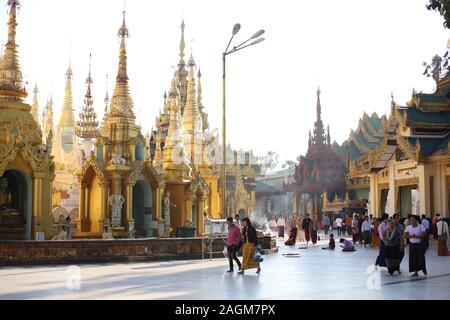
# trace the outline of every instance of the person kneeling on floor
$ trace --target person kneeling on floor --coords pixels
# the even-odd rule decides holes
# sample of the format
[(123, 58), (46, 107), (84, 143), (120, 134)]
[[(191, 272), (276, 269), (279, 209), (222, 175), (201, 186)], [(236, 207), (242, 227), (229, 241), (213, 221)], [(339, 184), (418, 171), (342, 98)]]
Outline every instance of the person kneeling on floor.
[(335, 250), (335, 243), (334, 236), (335, 235), (331, 234), (330, 235), (329, 243), (327, 247), (324, 247), (321, 249), (326, 250)]
[(347, 240), (342, 238), (341, 240), (340, 238), (341, 247), (344, 249), (341, 251), (346, 252), (352, 252), (356, 251), (356, 250), (352, 241), (351, 240)]

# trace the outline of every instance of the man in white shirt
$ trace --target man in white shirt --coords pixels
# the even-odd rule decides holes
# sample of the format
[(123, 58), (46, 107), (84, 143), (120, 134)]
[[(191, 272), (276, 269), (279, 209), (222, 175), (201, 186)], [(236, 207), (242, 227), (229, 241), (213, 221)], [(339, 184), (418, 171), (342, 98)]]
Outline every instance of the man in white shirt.
[(336, 226), (338, 231), (338, 236), (340, 236), (342, 231), (342, 222), (343, 222), (342, 218), (338, 217), (335, 221), (336, 222)]
[(286, 222), (283, 216), (281, 215), (277, 222), (278, 232), (278, 237), (284, 239), (285, 233)]
[(364, 246), (365, 248), (368, 243), (370, 246), (371, 242), (371, 236), (372, 226), (370, 220), (369, 222), (369, 217), (366, 216), (364, 221), (362, 224), (361, 230), (363, 234), (364, 244)]

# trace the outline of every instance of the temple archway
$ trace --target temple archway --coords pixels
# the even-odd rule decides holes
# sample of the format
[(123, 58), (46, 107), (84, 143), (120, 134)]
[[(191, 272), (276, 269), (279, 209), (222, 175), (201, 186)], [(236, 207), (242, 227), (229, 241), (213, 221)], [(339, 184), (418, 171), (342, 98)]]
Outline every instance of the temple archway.
[(15, 170), (7, 170), (0, 179), (0, 224), (4, 230), (7, 230), (7, 234), (3, 235), (9, 240), (32, 240), (32, 185), (31, 178), (25, 173), (19, 170), (13, 169)]
[(152, 190), (149, 184), (144, 180), (138, 180), (133, 188), (133, 204), (132, 213), (133, 219), (135, 223), (135, 227), (138, 236), (149, 236), (152, 230), (151, 228), (153, 200), (152, 195)]

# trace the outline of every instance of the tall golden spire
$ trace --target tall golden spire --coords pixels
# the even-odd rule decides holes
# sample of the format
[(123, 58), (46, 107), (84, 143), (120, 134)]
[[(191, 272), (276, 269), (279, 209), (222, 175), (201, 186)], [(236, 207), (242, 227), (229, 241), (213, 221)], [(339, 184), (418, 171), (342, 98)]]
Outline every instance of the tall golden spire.
[(194, 74), (195, 63), (192, 54), (189, 61), (189, 71), (187, 95), (187, 99), (186, 106), (184, 111), (182, 125), (184, 146), (191, 161), (198, 165), (201, 161), (201, 151), (203, 141), (202, 136), (203, 129), (201, 116), (198, 107), (198, 98), (196, 90), (195, 73)]
[(63, 104), (59, 121), (57, 126), (60, 128), (63, 127), (71, 127), (75, 128), (76, 124), (76, 119), (75, 112), (73, 104), (72, 87), (72, 83), (73, 75), (71, 65), (71, 60), (69, 66), (66, 72), (66, 77), (65, 92)]
[(53, 118), (53, 98), (51, 97), (47, 102), (45, 109), (45, 114), (43, 120), (43, 137), (47, 137), (50, 131), (52, 131), (54, 135), (55, 132)]
[(36, 122), (39, 124), (39, 110), (38, 95), (39, 91), (36, 83), (33, 91), (34, 97), (33, 95), (33, 100), (31, 108), (31, 113)]
[(119, 64), (118, 73), (117, 73), (115, 90), (112, 98), (110, 107), (108, 117), (118, 117), (127, 118), (134, 123), (135, 117), (133, 110), (133, 102), (130, 93), (128, 82), (129, 78), (127, 72), (127, 60), (126, 43), (125, 39), (129, 37), (129, 31), (126, 25), (126, 13), (124, 10), (123, 15), (123, 22), (118, 32), (118, 35), (121, 40), (119, 59)]
[(181, 26), (182, 33), (180, 43), (180, 64), (186, 65), (185, 64), (184, 58), (185, 56), (185, 46), (186, 48), (185, 39), (185, 23), (183, 18)]
[(197, 91), (198, 95), (197, 101), (198, 107), (198, 108), (202, 118), (203, 131), (205, 131), (209, 128), (208, 115), (204, 110), (204, 106), (202, 100), (202, 92), (203, 92), (201, 80), (202, 76), (201, 70), (200, 67), (197, 75), (198, 79)]
[(186, 48), (185, 39), (185, 29), (186, 25), (185, 25), (184, 18), (181, 25), (181, 30), (180, 51), (179, 55), (180, 59), (178, 66), (177, 76), (178, 80), (180, 95), (180, 111), (183, 115), (187, 99), (187, 86), (188, 86), (187, 82), (188, 72), (186, 69), (186, 64), (184, 59), (185, 55), (185, 46)]
[(169, 94), (169, 107), (170, 113), (169, 120), (169, 126), (167, 136), (165, 141), (165, 145), (163, 154), (164, 160), (164, 170), (181, 170), (182, 158), (184, 154), (183, 141), (180, 124), (180, 112), (178, 102), (178, 98), (177, 79), (173, 78), (171, 88)]
[(109, 82), (109, 76), (107, 73), (106, 78), (106, 90), (104, 101), (103, 99), (104, 103), (105, 109), (104, 107), (104, 112), (102, 120), (101, 126), (102, 130), (105, 125), (108, 115), (108, 109), (110, 101), (108, 90)]
[(77, 123), (76, 133), (78, 137), (85, 139), (95, 139), (98, 135), (98, 126), (97, 115), (93, 106), (93, 100), (91, 92), (91, 87), (93, 83), (91, 72), (91, 57), (90, 55), (89, 70), (88, 76), (86, 82), (87, 86), (87, 90), (84, 101), (84, 106), (82, 111), (80, 114), (80, 119)]
[(20, 6), (19, 0), (8, 0), (8, 5), (10, 8), (9, 12), (8, 33), (8, 39), (3, 56), (0, 62), (0, 98), (5, 98), (8, 100), (13, 100), (21, 102), (28, 96), (23, 81), (19, 60), (16, 41), (17, 14), (17, 10)]

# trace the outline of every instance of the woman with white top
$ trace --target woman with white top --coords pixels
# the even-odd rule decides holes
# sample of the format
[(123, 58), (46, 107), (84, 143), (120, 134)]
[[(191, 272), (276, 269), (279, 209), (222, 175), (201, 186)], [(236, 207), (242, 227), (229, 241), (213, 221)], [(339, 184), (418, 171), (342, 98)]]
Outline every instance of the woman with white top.
[(410, 225), (408, 225), (405, 231), (404, 235), (406, 239), (409, 239), (410, 246), (409, 251), (409, 271), (414, 272), (413, 277), (418, 277), (418, 271), (423, 271), (424, 274), (427, 275), (425, 258), (424, 249), (422, 245), (422, 240), (426, 235), (426, 231), (423, 225), (419, 224), (419, 217), (413, 214), (410, 219)]

